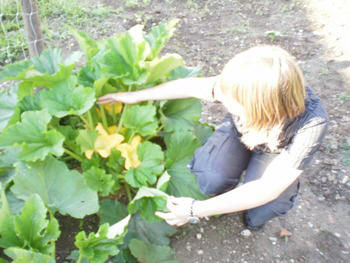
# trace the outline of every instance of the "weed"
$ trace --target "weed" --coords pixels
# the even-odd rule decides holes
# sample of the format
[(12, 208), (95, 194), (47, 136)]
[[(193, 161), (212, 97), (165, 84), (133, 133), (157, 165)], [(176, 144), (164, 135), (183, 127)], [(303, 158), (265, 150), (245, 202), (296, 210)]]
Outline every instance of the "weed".
[(275, 41), (277, 38), (281, 36), (281, 33), (277, 31), (266, 31), (265, 34), (271, 41)]
[(341, 101), (346, 101), (350, 99), (350, 96), (345, 93), (342, 93), (339, 97), (339, 99), (343, 100)]

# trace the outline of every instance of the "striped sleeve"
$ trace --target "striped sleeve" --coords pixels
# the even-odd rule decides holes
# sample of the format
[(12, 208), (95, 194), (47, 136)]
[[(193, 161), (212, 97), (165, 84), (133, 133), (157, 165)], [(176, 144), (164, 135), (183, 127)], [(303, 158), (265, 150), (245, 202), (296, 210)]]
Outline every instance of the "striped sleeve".
[(311, 123), (302, 128), (297, 132), (288, 148), (284, 151), (284, 155), (293, 168), (300, 170), (304, 170), (311, 161), (315, 153), (321, 145), (322, 141), (325, 136), (327, 131), (328, 121), (323, 121), (323, 122), (316, 124)]

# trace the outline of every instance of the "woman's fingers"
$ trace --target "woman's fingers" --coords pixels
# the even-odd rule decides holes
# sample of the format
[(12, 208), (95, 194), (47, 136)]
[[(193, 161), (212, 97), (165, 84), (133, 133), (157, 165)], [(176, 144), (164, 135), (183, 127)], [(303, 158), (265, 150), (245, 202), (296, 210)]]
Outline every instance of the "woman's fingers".
[(154, 214), (161, 218), (165, 220), (172, 220), (176, 219), (176, 215), (175, 217), (174, 214), (170, 213), (157, 212)]

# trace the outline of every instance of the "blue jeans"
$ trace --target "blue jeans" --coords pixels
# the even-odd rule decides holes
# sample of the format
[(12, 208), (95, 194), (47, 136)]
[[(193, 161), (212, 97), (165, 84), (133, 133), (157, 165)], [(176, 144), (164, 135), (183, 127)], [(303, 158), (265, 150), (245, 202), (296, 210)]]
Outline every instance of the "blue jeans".
[[(265, 170), (272, 160), (278, 156), (278, 154), (256, 152), (248, 150), (240, 141), (238, 132), (232, 121), (225, 117), (224, 123), (210, 136), (206, 143), (196, 150), (189, 166), (190, 171), (197, 177), (198, 183), (201, 191), (208, 195), (217, 195), (232, 189), (239, 183), (242, 173), (246, 171), (243, 181), (245, 183), (259, 179), (263, 174)], [(244, 221), (248, 228), (257, 229), (264, 225), (264, 223), (273, 218), (285, 214), (292, 208), (299, 189), (299, 181), (295, 180), (277, 199), (258, 207), (244, 211)], [(280, 175), (283, 176), (283, 170)]]

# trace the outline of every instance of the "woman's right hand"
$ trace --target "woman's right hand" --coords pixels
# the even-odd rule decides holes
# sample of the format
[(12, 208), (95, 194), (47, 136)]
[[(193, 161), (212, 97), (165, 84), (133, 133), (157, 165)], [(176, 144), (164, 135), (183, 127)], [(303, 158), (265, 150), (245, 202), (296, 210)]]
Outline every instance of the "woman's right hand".
[(110, 93), (98, 98), (98, 104), (116, 104), (117, 102), (121, 102), (127, 104), (134, 104), (142, 101), (137, 98), (137, 94), (134, 92), (118, 92), (116, 93)]

